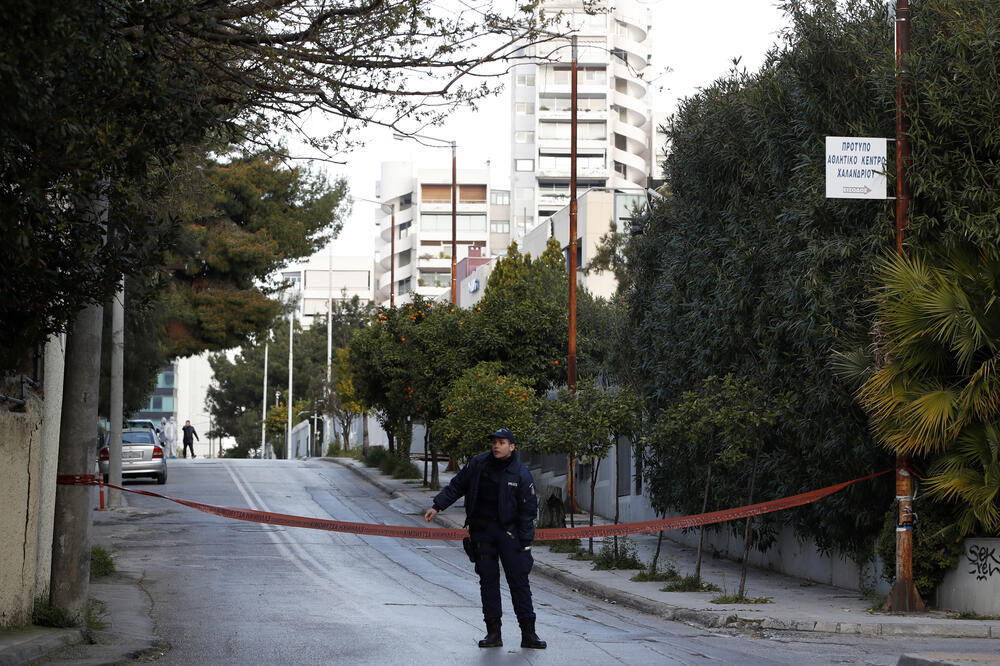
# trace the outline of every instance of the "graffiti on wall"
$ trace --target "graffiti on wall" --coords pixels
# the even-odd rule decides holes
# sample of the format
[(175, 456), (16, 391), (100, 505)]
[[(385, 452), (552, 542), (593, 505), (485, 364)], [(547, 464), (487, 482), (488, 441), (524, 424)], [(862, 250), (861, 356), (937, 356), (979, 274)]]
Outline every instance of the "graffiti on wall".
[(1000, 558), (997, 557), (996, 548), (989, 548), (985, 546), (973, 543), (968, 546), (966, 557), (970, 565), (969, 574), (974, 574), (977, 580), (984, 581), (996, 574), (1000, 574)]

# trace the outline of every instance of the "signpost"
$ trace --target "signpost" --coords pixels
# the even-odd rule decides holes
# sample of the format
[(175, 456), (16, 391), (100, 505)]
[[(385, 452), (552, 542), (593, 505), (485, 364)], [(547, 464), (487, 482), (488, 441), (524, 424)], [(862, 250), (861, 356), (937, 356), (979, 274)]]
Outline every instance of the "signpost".
[(826, 137), (826, 198), (883, 199), (887, 198), (886, 164), (887, 142), (886, 138), (852, 137)]

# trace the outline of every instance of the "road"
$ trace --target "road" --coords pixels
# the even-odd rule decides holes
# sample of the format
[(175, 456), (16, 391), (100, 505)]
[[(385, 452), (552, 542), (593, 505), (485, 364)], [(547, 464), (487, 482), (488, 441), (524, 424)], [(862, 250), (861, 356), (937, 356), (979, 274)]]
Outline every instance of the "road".
[[(902, 652), (941, 651), (976, 642), (834, 636), (793, 632), (758, 637), (732, 632), (715, 632), (666, 621), (592, 599), (539, 576), (532, 576), (539, 635), (549, 643), (545, 651), (521, 650), (518, 631), (505, 590), (504, 648), (485, 650), (475, 646), (484, 633), (476, 577), (459, 544), (453, 542), (402, 540), (281, 527), (226, 520), (159, 499), (129, 494), (130, 510), (114, 521), (111, 540), (118, 568), (141, 578), (141, 587), (152, 598), (155, 627), (168, 649), (154, 661), (165, 664), (657, 664), (894, 664)], [(424, 524), (411, 507), (392, 500), (347, 469), (325, 461), (173, 460), (167, 486), (137, 481), (128, 486), (213, 504), (343, 520), (392, 524)]]

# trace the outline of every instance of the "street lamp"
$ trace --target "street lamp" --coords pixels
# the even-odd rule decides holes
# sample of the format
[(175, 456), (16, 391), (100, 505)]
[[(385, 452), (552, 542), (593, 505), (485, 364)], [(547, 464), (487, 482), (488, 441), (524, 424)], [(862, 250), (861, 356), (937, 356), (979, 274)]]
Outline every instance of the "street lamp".
[[(390, 307), (394, 307), (394, 295), (396, 290), (395, 277), (395, 238), (396, 234), (395, 229), (395, 203), (385, 203), (371, 199), (353, 196), (349, 198), (353, 201), (363, 201), (376, 204), (382, 207), (383, 212), (387, 212), (391, 215), (390, 225), (391, 236), (390, 241), (390, 291), (389, 295)], [(328, 367), (330, 362), (329, 353), (328, 351)], [(331, 310), (332, 308), (332, 292), (331, 294)], [(328, 334), (328, 346), (329, 344), (329, 332)], [(329, 381), (329, 369), (328, 371), (328, 383)]]
[[(452, 218), (451, 257), (451, 300), (453, 304), (457, 303), (457, 177), (457, 162), (456, 151), (457, 145), (454, 140), (449, 141), (438, 138), (420, 134), (406, 134), (394, 133), (393, 137), (398, 140), (413, 139), (422, 145), (430, 147), (445, 147), (450, 145), (452, 156), (451, 208)], [(426, 141), (440, 142), (439, 145), (423, 143)]]

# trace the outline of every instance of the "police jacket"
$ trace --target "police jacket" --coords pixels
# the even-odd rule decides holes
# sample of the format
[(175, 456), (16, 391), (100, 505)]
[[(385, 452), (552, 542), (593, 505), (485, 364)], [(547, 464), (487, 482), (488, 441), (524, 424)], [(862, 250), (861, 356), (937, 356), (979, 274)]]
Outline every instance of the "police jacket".
[[(500, 523), (506, 529), (515, 528), (518, 540), (523, 546), (533, 542), (535, 529), (534, 522), (537, 515), (537, 499), (531, 474), (519, 460), (514, 451), (501, 476), (498, 509)], [(433, 499), (433, 508), (438, 511), (443, 511), (464, 495), (467, 521), (475, 512), (481, 475), (493, 454), (488, 451), (472, 458), (440, 493)]]

